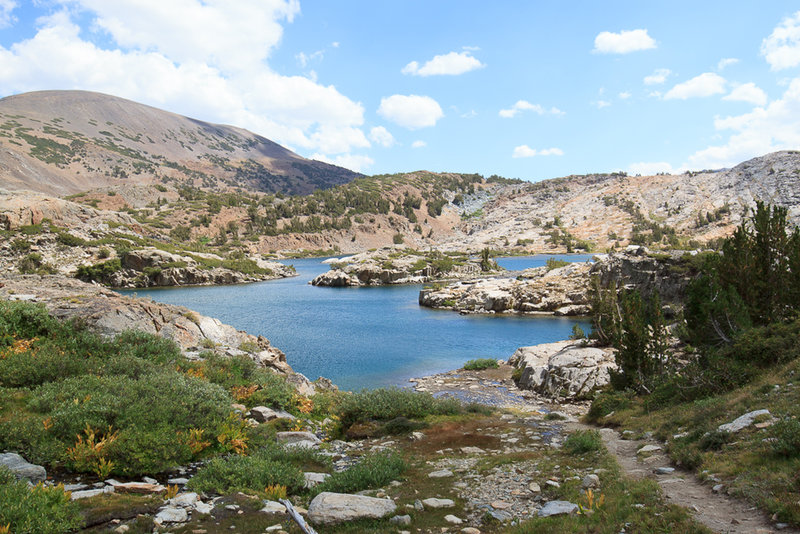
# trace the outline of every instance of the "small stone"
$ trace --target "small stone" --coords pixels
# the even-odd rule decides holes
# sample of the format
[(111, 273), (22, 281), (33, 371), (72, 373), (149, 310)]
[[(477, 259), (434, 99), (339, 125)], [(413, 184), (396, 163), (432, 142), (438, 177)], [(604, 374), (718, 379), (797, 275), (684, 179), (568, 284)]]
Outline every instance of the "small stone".
[(422, 440), (425, 436), (425, 434), (421, 432), (416, 431), (411, 433), (411, 440), (413, 441), (417, 441)]
[(549, 501), (544, 507), (539, 510), (538, 515), (540, 517), (547, 517), (555, 515), (573, 514), (578, 511), (578, 507), (576, 504), (566, 501)]
[(531, 482), (528, 486), (529, 491), (533, 492), (534, 493), (539, 493), (541, 492), (541, 488), (539, 484), (535, 482)]
[(149, 477), (143, 477), (143, 481), (148, 484), (158, 484), (158, 482), (156, 479)]
[(208, 515), (213, 511), (214, 507), (211, 503), (205, 503), (199, 500), (194, 506), (195, 511), (203, 515)]
[(585, 489), (591, 488), (595, 488), (600, 486), (600, 480), (597, 474), (588, 474), (583, 478), (582, 483), (582, 487)]
[(178, 477), (176, 478), (172, 478), (168, 479), (167, 483), (170, 485), (180, 485), (182, 486), (187, 484), (189, 480), (188, 478), (182, 477)]
[(166, 492), (166, 488), (158, 483), (154, 484), (150, 483), (131, 482), (129, 483), (119, 483), (113, 486), (117, 492), (123, 493), (140, 494), (158, 494)]
[(264, 506), (258, 511), (265, 513), (285, 513), (286, 509), (284, 505), (278, 502), (269, 500), (264, 500)]
[(188, 521), (188, 513), (184, 508), (178, 507), (164, 507), (156, 515), (153, 522), (159, 525), (166, 523), (182, 523)]
[(717, 484), (712, 487), (712, 492), (715, 493), (719, 493), (723, 491), (724, 487), (724, 485), (722, 484)]
[(510, 508), (513, 504), (503, 501), (498, 500), (496, 501), (491, 502), (491, 506), (496, 509), (500, 510), (504, 510)]
[(481, 532), (479, 529), (472, 527), (466, 527), (461, 530), (461, 534), (481, 534)]
[(445, 521), (451, 524), (458, 525), (462, 524), (463, 520), (453, 515), (449, 514), (444, 517)]
[(422, 500), (422, 504), (426, 507), (433, 508), (449, 508), (455, 506), (454, 500), (449, 499), (430, 498)]
[(130, 527), (127, 525), (121, 525), (114, 529), (114, 533), (120, 534), (124, 534), (130, 530)]
[(557, 482), (552, 480), (548, 480), (544, 483), (547, 485), (556, 488), (560, 488), (560, 484)]
[(659, 467), (655, 469), (654, 470), (655, 474), (664, 475), (672, 474), (675, 470), (675, 468), (669, 467)]
[(326, 473), (304, 472), (304, 487), (308, 489), (313, 487), (325, 481), (331, 474)]
[(444, 470), (440, 470), (429, 473), (428, 476), (430, 478), (442, 478), (451, 477), (453, 476), (453, 472), (448, 469), (442, 469)]
[(422, 511), (424, 510), (424, 506), (421, 500), (418, 499), (414, 501), (413, 508), (417, 511)]
[(646, 445), (637, 450), (637, 455), (642, 455), (651, 454), (662, 450), (661, 446), (655, 445)]
[(484, 450), (478, 447), (470, 446), (464, 446), (466, 447), (461, 447), (461, 452), (465, 454), (483, 454)]
[(388, 520), (392, 523), (397, 524), (403, 526), (409, 526), (411, 523), (411, 515), (398, 515), (393, 517)]
[(189, 492), (185, 493), (181, 493), (170, 499), (168, 503), (174, 506), (187, 507), (194, 507), (199, 499), (198, 494), (194, 492)]

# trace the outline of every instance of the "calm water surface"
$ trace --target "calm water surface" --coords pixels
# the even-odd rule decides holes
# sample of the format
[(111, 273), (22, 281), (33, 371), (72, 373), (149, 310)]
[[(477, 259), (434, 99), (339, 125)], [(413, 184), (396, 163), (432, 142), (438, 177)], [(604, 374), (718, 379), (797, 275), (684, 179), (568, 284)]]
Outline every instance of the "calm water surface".
[[(307, 282), (329, 268), (318, 259), (291, 260), (299, 275), (295, 278), (232, 286), (176, 288), (128, 291), (164, 303), (182, 305), (256, 335), (263, 335), (284, 352), (290, 365), (313, 380), (324, 375), (345, 390), (407, 384), (408, 379), (457, 368), (469, 359), (486, 357), (506, 359), (520, 346), (556, 341), (568, 338), (574, 324), (578, 323), (588, 332), (587, 322), (564, 318), (528, 318), (509, 316), (463, 316), (453, 312), (427, 309), (418, 305), (419, 285), (360, 288), (328, 288), (311, 286)], [(524, 258), (502, 258), (497, 261), (506, 268), (517, 270), (544, 264), (548, 256), (532, 256)], [(564, 256), (571, 261), (585, 261), (590, 256)]]

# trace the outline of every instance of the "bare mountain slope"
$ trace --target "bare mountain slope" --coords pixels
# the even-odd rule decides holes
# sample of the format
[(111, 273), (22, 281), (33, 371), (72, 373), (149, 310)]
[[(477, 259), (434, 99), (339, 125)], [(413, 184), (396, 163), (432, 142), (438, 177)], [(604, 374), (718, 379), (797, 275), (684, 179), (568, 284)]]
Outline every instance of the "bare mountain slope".
[(615, 174), (572, 176), (523, 185), (507, 185), (482, 207), (482, 216), (469, 219), (462, 224), (459, 232), (450, 237), (448, 245), (462, 248), (466, 242), (473, 248), (484, 246), (502, 248), (521, 243), (531, 249), (545, 250), (564, 247), (569, 240), (578, 249), (581, 241), (591, 243), (595, 249), (624, 245), (629, 243), (686, 245), (690, 241), (703, 243), (729, 235), (747, 210), (758, 200), (788, 208), (789, 217), (796, 224), (800, 223), (800, 151), (782, 151), (751, 159), (731, 169), (674, 175), (630, 176), (621, 173)]
[(113, 96), (83, 91), (42, 91), (0, 98), (0, 186), (11, 190), (28, 189), (58, 195), (70, 194), (95, 188), (132, 183), (163, 183), (185, 184), (210, 189), (237, 187), (257, 191), (299, 194), (348, 182), (360, 175), (347, 169), (304, 158), (267, 139), (240, 128), (203, 122)]

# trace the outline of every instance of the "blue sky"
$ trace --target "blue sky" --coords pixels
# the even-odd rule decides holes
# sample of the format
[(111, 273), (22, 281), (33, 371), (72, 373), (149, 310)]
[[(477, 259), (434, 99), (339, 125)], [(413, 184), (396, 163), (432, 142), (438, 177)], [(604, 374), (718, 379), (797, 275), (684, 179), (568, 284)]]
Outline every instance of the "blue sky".
[(370, 174), (418, 170), (476, 172), (533, 180), (591, 172), (625, 171), (639, 173), (725, 167), (777, 149), (800, 148), (800, 5), (787, 1), (602, 2), (429, 0), (48, 0), (0, 0), (0, 97), (40, 89), (88, 89), (113, 94), (200, 119), (245, 127), (307, 156), (336, 163)]

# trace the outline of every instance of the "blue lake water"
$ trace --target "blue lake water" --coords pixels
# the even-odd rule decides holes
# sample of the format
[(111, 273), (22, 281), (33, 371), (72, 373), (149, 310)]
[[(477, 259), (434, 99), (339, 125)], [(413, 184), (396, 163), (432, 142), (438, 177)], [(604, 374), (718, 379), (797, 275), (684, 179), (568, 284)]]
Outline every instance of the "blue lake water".
[[(158, 289), (128, 291), (160, 302), (182, 305), (256, 335), (263, 335), (284, 352), (290, 365), (313, 380), (320, 376), (328, 377), (341, 388), (350, 390), (407, 384), (408, 379), (461, 367), (470, 358), (490, 358), (507, 359), (518, 347), (567, 339), (576, 323), (588, 332), (588, 322), (568, 318), (460, 315), (454, 312), (424, 308), (418, 305), (419, 285), (358, 288), (335, 288), (315, 287), (308, 284), (311, 279), (329, 268), (318, 259), (288, 260), (297, 270), (299, 277), (244, 285)], [(497, 261), (506, 268), (516, 270), (543, 265), (552, 254), (522, 258), (502, 258)], [(586, 261), (590, 256), (556, 256), (574, 261)]]

